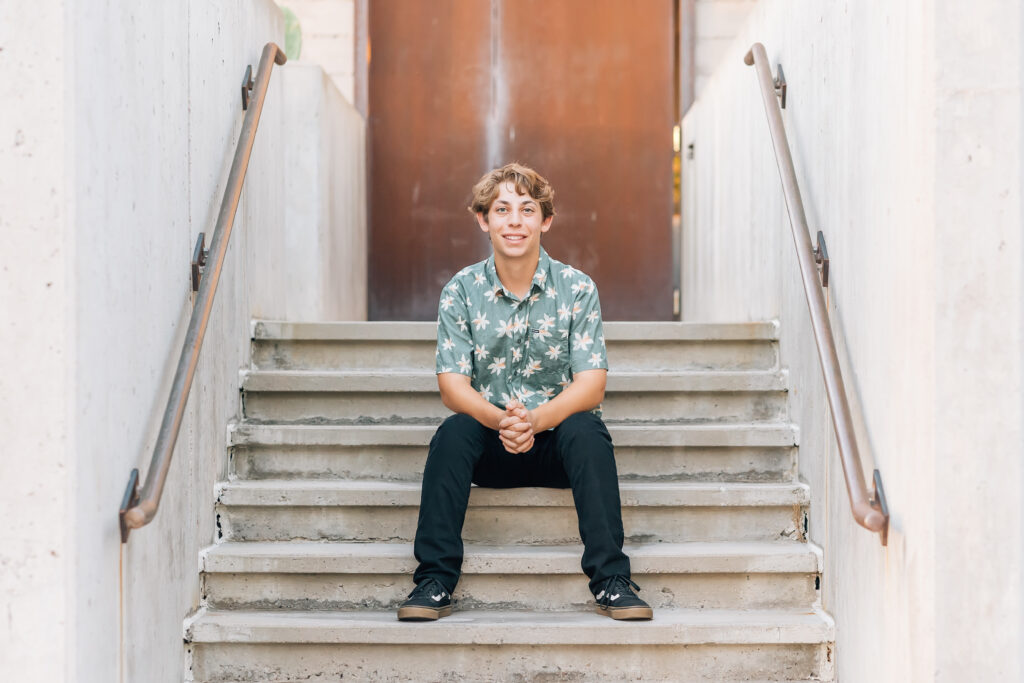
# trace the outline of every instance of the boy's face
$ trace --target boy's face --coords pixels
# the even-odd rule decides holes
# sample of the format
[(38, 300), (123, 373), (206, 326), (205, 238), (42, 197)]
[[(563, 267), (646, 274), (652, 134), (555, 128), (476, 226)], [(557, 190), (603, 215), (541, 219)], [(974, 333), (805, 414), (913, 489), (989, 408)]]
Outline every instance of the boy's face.
[(531, 258), (539, 254), (541, 233), (546, 232), (550, 227), (553, 217), (544, 218), (539, 203), (529, 195), (519, 195), (513, 183), (507, 182), (501, 185), (499, 193), (486, 215), (477, 213), (477, 218), (480, 228), (489, 235), (495, 255), (505, 259)]

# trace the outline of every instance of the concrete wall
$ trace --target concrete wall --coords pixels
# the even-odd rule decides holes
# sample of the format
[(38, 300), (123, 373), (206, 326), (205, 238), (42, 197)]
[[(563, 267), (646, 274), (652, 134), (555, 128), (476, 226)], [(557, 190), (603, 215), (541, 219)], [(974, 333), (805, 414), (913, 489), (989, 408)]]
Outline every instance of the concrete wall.
[(242, 118), (239, 88), (246, 64), (256, 65), (264, 42), (283, 40), (281, 16), (271, 0), (165, 3), (3, 0), (0, 4), (0, 86), (5, 104), (0, 124), (2, 250), (0, 334), (6, 352), (0, 360), (0, 423), (5, 449), (0, 464), (5, 532), (0, 548), (0, 598), (6, 613), (0, 620), (0, 660), (8, 677), (25, 682), (183, 681), (182, 619), (200, 603), (197, 552), (215, 539), (211, 488), (226, 472), (225, 425), (238, 411), (238, 370), (247, 364), (250, 317), (285, 315), (283, 252), (284, 193), (281, 86), (272, 81), (206, 340), (159, 514), (150, 526), (134, 532), (126, 548), (120, 545), (116, 512), (132, 466), (146, 470), (171, 375), (190, 312), (189, 260), (197, 233), (211, 234)]
[(293, 11), (301, 24), (302, 42), (301, 61), (320, 64), (341, 93), (350, 103), (354, 103), (355, 45), (355, 0), (278, 0), (278, 4)]
[(367, 246), (365, 160), (365, 121), (318, 64), (291, 62), (284, 67), (282, 75), (287, 143), (285, 158), (286, 194), (286, 270), (298, 276), (290, 280), (287, 292), (287, 319), (292, 320), (365, 320), (367, 315)]
[(695, 0), (694, 5), (694, 46), (695, 76), (694, 91), (698, 96), (719, 64), (726, 56), (729, 48), (757, 0)]
[[(1020, 681), (1022, 625), (1021, 583), (1024, 381), (1024, 246), (1021, 239), (1021, 84), (1024, 24), (1019, 2), (986, 0), (968, 5), (951, 1), (817, 3), (811, 0), (766, 0), (759, 3), (684, 122), (683, 149), (692, 144), (694, 158), (684, 165), (683, 314), (687, 320), (781, 319), (783, 362), (791, 371), (790, 413), (801, 429), (800, 476), (812, 486), (810, 537), (825, 549), (823, 604), (837, 619), (837, 666), (841, 681)], [(772, 64), (783, 63), (789, 87), (785, 119), (810, 225), (825, 232), (831, 257), (830, 313), (860, 433), (867, 477), (875, 466), (883, 475), (893, 516), (888, 548), (852, 521), (825, 400), (765, 117), (753, 70), (741, 58), (754, 40), (765, 43)]]

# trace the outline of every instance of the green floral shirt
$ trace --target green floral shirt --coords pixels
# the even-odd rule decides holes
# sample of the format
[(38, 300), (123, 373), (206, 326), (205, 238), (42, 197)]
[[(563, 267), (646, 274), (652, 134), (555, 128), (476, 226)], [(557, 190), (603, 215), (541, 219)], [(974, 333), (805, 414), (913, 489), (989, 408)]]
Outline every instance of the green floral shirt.
[[(459, 373), (470, 376), (472, 387), (493, 404), (502, 408), (513, 398), (520, 400), (529, 410), (544, 404), (571, 384), (574, 373), (592, 369), (608, 369), (598, 292), (592, 280), (579, 270), (550, 258), (543, 247), (530, 291), (523, 300), (505, 291), (496, 272), (493, 256), (458, 272), (442, 291), (439, 304), (436, 373)], [(601, 415), (600, 406), (592, 412)]]

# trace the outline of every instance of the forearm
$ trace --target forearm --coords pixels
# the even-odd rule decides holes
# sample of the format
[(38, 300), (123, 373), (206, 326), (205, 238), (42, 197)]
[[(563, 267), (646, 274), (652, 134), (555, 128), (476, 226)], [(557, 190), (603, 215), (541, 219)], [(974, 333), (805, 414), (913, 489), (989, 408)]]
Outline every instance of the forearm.
[(489, 429), (498, 430), (498, 424), (506, 415), (505, 411), (495, 406), (481, 396), (471, 385), (468, 377), (461, 376), (449, 373), (438, 374), (438, 380), (442, 401), (446, 407), (456, 413), (462, 413), (470, 416)]
[(567, 418), (575, 413), (587, 411), (597, 407), (603, 401), (607, 374), (606, 370), (589, 370), (576, 374), (573, 382), (552, 400), (532, 410), (534, 430), (539, 432), (556, 427)]

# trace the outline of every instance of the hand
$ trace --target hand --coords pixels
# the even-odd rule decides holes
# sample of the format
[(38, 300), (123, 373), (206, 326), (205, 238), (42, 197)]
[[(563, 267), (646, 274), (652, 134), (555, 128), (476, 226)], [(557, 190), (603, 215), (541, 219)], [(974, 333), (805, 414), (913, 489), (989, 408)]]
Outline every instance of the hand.
[(511, 453), (524, 453), (530, 450), (534, 444), (534, 438), (533, 419), (532, 415), (521, 402), (513, 400), (506, 407), (506, 415), (499, 423), (499, 437), (506, 450)]

